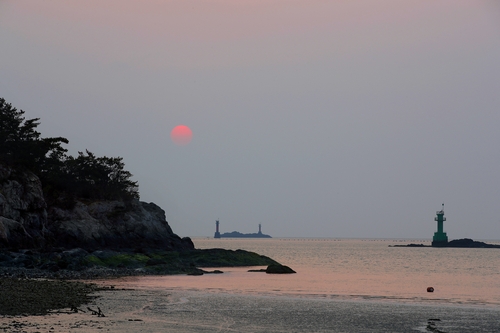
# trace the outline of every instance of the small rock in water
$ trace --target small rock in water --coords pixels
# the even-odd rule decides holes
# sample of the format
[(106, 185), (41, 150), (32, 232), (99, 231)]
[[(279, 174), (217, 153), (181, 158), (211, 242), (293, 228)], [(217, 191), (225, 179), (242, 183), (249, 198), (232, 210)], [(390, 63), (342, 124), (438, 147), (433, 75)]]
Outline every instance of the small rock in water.
[(289, 267), (284, 265), (274, 264), (273, 265), (269, 265), (266, 270), (266, 273), (269, 274), (286, 274), (297, 273)]

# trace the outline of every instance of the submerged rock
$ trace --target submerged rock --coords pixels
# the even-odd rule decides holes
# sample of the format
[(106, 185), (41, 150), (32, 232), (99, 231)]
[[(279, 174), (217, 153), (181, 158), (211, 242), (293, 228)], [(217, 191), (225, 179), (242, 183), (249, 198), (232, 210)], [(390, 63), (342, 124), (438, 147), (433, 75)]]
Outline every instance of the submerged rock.
[(276, 264), (272, 264), (267, 267), (266, 272), (268, 274), (290, 274), (297, 273), (289, 267), (284, 265)]

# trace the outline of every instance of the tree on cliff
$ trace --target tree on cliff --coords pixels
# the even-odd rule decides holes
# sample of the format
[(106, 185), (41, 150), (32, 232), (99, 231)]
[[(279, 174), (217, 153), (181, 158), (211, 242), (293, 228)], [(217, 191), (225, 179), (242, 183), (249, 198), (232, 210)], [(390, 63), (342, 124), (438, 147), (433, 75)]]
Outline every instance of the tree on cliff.
[(92, 153), (87, 150), (85, 154), (80, 152), (77, 158), (71, 156), (67, 157), (65, 164), (66, 170), (74, 182), (73, 186), (78, 191), (77, 195), (85, 198), (106, 199), (110, 198), (119, 199), (124, 199), (139, 198), (137, 182), (130, 181), (132, 174), (124, 169), (124, 164), (121, 157), (97, 157)]
[(64, 154), (67, 150), (61, 147), (61, 143), (68, 143), (67, 139), (61, 137), (53, 138), (40, 138), (40, 133), (35, 129), (39, 124), (39, 118), (29, 119), (27, 120), (23, 117), (24, 111), (14, 108), (2, 98), (0, 98), (0, 158), (3, 162), (16, 167), (22, 166), (27, 168), (36, 173), (42, 171), (41, 167), (45, 164), (47, 156), (54, 156)]
[(40, 123), (39, 118), (27, 119), (23, 118), (24, 112), (15, 108), (0, 97), (0, 162), (16, 168), (26, 168), (38, 175), (42, 182), (45, 194), (51, 199), (56, 199), (60, 197), (71, 198), (80, 197), (89, 199), (108, 200), (126, 200), (139, 198), (138, 183), (130, 180), (132, 174), (124, 169), (124, 164), (121, 157), (97, 157), (92, 153), (86, 150), (86, 154), (80, 152), (76, 158), (66, 154), (67, 150), (61, 146), (70, 142), (65, 138), (60, 137), (52, 138), (41, 138), (41, 133), (35, 130)]

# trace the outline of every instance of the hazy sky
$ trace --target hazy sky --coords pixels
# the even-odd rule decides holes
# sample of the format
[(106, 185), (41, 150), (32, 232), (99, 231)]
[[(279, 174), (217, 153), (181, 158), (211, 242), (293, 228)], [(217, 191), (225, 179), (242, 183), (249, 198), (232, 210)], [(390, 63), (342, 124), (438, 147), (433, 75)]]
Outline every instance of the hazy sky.
[[(377, 1), (359, 0), (176, 0), (81, 0), (0, 0), (0, 96), (25, 112), (28, 118), (40, 117), (42, 136), (63, 136), (70, 140), (68, 147), (72, 154), (87, 149), (98, 155), (123, 156), (126, 167), (140, 184), (141, 199), (162, 206), (174, 231), (181, 236), (213, 236), (216, 219), (220, 219), (221, 231), (256, 232), (261, 222), (264, 232), (276, 237), (350, 237), (431, 238), (436, 229), (435, 213), (445, 202), (445, 230), (450, 238), (500, 239), (500, 3), (496, 0), (381, 0)], [(178, 147), (170, 140), (170, 131), (178, 124), (188, 125), (194, 133), (190, 144)]]

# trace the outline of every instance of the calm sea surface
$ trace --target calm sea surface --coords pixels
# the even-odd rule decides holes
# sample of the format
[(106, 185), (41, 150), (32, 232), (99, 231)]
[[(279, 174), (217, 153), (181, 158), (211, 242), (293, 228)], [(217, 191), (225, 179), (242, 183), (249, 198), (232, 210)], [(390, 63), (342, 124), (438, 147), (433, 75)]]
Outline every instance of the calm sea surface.
[[(284, 275), (275, 275), (248, 272), (248, 268), (223, 268), (224, 274), (211, 274), (200, 276), (174, 276), (129, 278), (122, 281), (129, 286), (153, 290), (153, 288), (183, 290), (205, 296), (194, 297), (190, 305), (199, 304), (197, 309), (208, 308), (205, 312), (220, 307), (217, 313), (226, 322), (232, 323), (226, 331), (255, 332), (275, 331), (314, 332), (445, 332), (500, 332), (500, 249), (406, 248), (389, 246), (411, 243), (430, 243), (425, 241), (327, 239), (228, 239), (194, 238), (196, 248), (244, 249), (268, 256), (294, 269), (298, 274)], [(431, 294), (426, 291), (427, 287), (433, 287), (435, 291)], [(287, 323), (300, 320), (286, 329)], [(199, 311), (198, 320), (205, 317)], [(273, 325), (280, 319), (280, 324)]]

